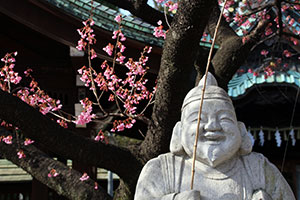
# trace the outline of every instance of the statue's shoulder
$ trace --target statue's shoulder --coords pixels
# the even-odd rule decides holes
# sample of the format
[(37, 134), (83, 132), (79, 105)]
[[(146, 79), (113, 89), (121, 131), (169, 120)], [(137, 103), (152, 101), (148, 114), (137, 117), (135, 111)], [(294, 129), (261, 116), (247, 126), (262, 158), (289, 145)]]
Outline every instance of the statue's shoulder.
[(252, 152), (248, 154), (240, 157), (242, 158), (245, 167), (246, 167), (249, 173), (255, 176), (257, 176), (255, 175), (263, 176), (266, 165), (272, 164), (268, 161), (268, 160), (263, 154), (255, 152)]
[(157, 157), (150, 159), (146, 164), (144, 168), (146, 167), (155, 168), (160, 168), (165, 165), (174, 165), (176, 161), (182, 159), (181, 157), (173, 154), (174, 153), (169, 152), (169, 153), (162, 154)]
[(246, 172), (249, 178), (249, 181), (250, 179), (254, 188), (255, 186), (255, 189), (260, 189), (265, 188), (265, 166), (266, 162), (268, 162), (266, 157), (259, 153), (253, 152), (249, 153), (249, 154), (241, 156), (241, 159), (246, 170)]
[(183, 157), (182, 156), (178, 156), (170, 152), (168, 153), (162, 154), (157, 157), (157, 161), (156, 162), (160, 161), (160, 165), (165, 166), (163, 165), (171, 166), (175, 165), (175, 164), (183, 159)]
[(252, 152), (246, 155), (241, 156), (243, 160), (244, 160), (249, 163), (257, 164), (259, 163), (264, 164), (262, 163), (266, 162), (267, 159), (263, 154), (255, 152)]

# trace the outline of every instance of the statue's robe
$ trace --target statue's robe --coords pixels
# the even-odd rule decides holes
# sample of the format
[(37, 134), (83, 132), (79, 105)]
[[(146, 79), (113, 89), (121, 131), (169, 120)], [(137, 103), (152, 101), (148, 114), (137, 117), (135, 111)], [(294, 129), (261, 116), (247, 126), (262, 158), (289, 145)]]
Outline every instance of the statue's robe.
[[(295, 198), (289, 186), (277, 168), (272, 164), (261, 154), (253, 152), (247, 155), (238, 157), (231, 169), (224, 173), (214, 170), (206, 172), (196, 166), (195, 173), (194, 190), (200, 190), (201, 200), (251, 200), (253, 195), (256, 191), (261, 190), (267, 193), (268, 199), (279, 200), (294, 200)], [(192, 164), (186, 156), (177, 156), (171, 153), (167, 153), (151, 160), (145, 165), (140, 175), (136, 190), (135, 200), (173, 200), (176, 194), (181, 192), (190, 190), (191, 174), (191, 168)]]

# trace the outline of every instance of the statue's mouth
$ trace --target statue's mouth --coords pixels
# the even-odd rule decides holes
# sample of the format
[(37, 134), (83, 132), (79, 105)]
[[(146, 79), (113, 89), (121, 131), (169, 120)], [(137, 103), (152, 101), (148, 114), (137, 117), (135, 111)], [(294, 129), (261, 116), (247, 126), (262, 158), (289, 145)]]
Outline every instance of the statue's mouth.
[(201, 136), (204, 138), (201, 138), (205, 141), (211, 142), (215, 143), (215, 142), (217, 143), (222, 141), (225, 140), (225, 135), (223, 133), (217, 132), (207, 132)]

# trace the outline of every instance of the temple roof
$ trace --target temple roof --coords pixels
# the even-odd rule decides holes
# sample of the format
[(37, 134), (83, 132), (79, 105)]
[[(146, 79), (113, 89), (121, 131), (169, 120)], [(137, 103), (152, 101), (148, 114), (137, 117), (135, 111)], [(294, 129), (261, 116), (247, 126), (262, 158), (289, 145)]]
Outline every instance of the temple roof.
[(300, 73), (295, 71), (289, 70), (289, 71), (282, 73), (275, 73), (267, 78), (268, 79), (265, 79), (263, 74), (256, 76), (253, 75), (253, 73), (245, 73), (241, 75), (237, 75), (237, 74), (232, 78), (228, 85), (228, 95), (234, 98), (243, 97), (241, 96), (246, 95), (250, 88), (255, 85), (262, 84), (285, 83), (289, 84), (293, 84), (298, 87), (300, 87)]
[[(123, 33), (128, 37), (145, 43), (158, 46), (162, 46), (163, 40), (157, 38), (153, 36), (153, 30), (155, 27), (143, 21), (138, 18), (134, 18), (130, 16), (123, 16), (123, 21), (122, 25), (123, 29)], [(43, 0), (73, 16), (82, 20), (88, 19), (91, 8), (90, 4), (90, 0)], [(108, 31), (113, 31), (118, 28), (118, 24), (114, 20), (114, 18), (121, 13), (117, 10), (112, 9), (95, 1), (94, 0), (93, 4), (95, 8), (93, 12), (93, 18), (95, 22), (95, 25)]]

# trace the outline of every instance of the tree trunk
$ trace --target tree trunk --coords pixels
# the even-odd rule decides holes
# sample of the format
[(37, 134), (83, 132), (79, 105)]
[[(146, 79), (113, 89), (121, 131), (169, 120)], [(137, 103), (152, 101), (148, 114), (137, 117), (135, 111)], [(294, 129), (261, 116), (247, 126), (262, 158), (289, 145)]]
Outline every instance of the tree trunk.
[(118, 188), (115, 192), (114, 197), (113, 199), (116, 200), (132, 200), (134, 199), (135, 187), (131, 187), (127, 184), (121, 179), (120, 180), (120, 184)]

